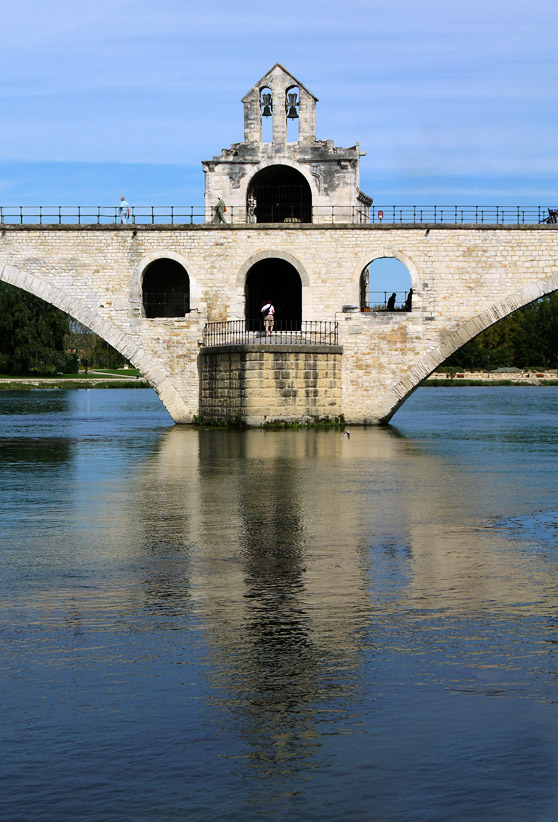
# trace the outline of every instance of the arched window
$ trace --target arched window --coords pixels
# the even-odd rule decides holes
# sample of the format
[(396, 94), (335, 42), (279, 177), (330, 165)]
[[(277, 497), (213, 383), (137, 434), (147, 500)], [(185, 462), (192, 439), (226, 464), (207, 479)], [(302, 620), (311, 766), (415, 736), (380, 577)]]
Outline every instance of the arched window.
[(162, 258), (151, 262), (145, 270), (143, 278), (143, 302), (145, 317), (149, 318), (162, 317), (182, 317), (190, 312), (190, 285), (188, 273), (181, 264), (172, 259)]
[(300, 94), (298, 86), (292, 86), (286, 89), (285, 104), (285, 108), (287, 123), (287, 142), (299, 142), (299, 122)]
[(268, 87), (262, 87), (260, 91), (261, 132), (261, 142), (266, 143), (271, 143), (273, 140), (273, 98), (271, 89)]
[(361, 311), (399, 311), (412, 310), (412, 297), (411, 276), (409, 271), (403, 263), (394, 257), (382, 257), (374, 260), (363, 269), (360, 279), (360, 305)]
[(261, 310), (263, 305), (269, 301), (273, 304), (275, 311), (275, 330), (300, 330), (302, 317), (302, 285), (300, 275), (294, 266), (285, 260), (278, 258), (267, 258), (254, 264), (249, 271), (246, 278), (245, 291), (246, 320), (248, 330), (256, 330), (260, 328), (263, 316)]
[(312, 198), (310, 186), (302, 174), (297, 170), (289, 166), (279, 165), (274, 165), (265, 168), (256, 173), (249, 184), (247, 195), (247, 210), (253, 221), (260, 223), (297, 222), (312, 222)]

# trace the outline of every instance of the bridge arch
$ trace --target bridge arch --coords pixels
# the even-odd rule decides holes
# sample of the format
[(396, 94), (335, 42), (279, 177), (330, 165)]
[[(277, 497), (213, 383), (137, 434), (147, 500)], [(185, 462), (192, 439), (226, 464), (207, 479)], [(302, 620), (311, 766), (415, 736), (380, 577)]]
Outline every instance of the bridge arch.
[(278, 249), (269, 249), (269, 250), (258, 252), (248, 257), (239, 269), (235, 284), (236, 288), (243, 289), (248, 271), (252, 268), (254, 264), (262, 260), (270, 258), (276, 258), (284, 260), (292, 265), (297, 271), (301, 279), (303, 288), (310, 286), (310, 280), (306, 269), (299, 259), (289, 252)]
[(142, 297), (143, 315), (148, 318), (184, 318), (190, 311), (190, 280), (187, 270), (179, 263), (169, 258), (161, 258), (150, 263), (143, 273), (142, 284)]
[(361, 273), (359, 286), (361, 311), (389, 311), (412, 310), (412, 300), (413, 290), (411, 274), (405, 263), (393, 257), (381, 257), (375, 259), (364, 267)]
[[(307, 312), (306, 296), (310, 281), (307, 270), (299, 259), (289, 252), (277, 249), (271, 249), (264, 251), (258, 252), (248, 257), (240, 267), (236, 278), (234, 291), (231, 303), (231, 316), (237, 319), (244, 319), (246, 315), (246, 289), (248, 274), (258, 262), (272, 259), (281, 260), (293, 267), (300, 278), (301, 288), (301, 314), (303, 315)], [(268, 297), (273, 298), (271, 293)]]
[(451, 330), (442, 335), (442, 343), (413, 365), (405, 375), (390, 391), (385, 404), (385, 412), (380, 415), (380, 422), (388, 422), (395, 412), (418, 386), (443, 362), (452, 354), (468, 342), (493, 325), (523, 307), (558, 290), (558, 273), (549, 278), (528, 285), (495, 304)]
[(189, 421), (190, 416), (184, 402), (170, 381), (169, 375), (158, 362), (145, 353), (142, 346), (104, 317), (89, 307), (79, 299), (69, 295), (61, 289), (30, 273), (10, 265), (2, 265), (0, 269), (0, 280), (30, 293), (42, 299), (70, 315), (104, 339), (127, 360), (137, 367), (156, 392), (164, 405), (176, 422)]
[(352, 297), (355, 305), (359, 305), (362, 311), (365, 304), (364, 295), (364, 291), (366, 287), (364, 280), (366, 270), (376, 261), (382, 259), (396, 259), (405, 266), (410, 276), (410, 284), (413, 291), (413, 309), (416, 310), (420, 305), (419, 273), (413, 261), (405, 254), (396, 249), (385, 247), (381, 247), (368, 254), (360, 257), (357, 265), (353, 271), (352, 279), (354, 292)]
[(245, 318), (250, 329), (257, 330), (262, 322), (261, 308), (266, 302), (271, 301), (275, 309), (275, 320), (276, 330), (292, 330), (299, 329), (302, 318), (302, 284), (300, 276), (296, 268), (291, 263), (279, 258), (266, 258), (254, 264), (248, 272), (245, 284)]
[(250, 179), (247, 189), (247, 211), (250, 216), (254, 215), (256, 223), (312, 222), (312, 190), (309, 183), (299, 168), (281, 163), (268, 165), (256, 172)]
[(145, 273), (152, 264), (164, 259), (171, 260), (181, 265), (189, 277), (189, 312), (199, 311), (201, 295), (200, 279), (194, 265), (181, 254), (166, 249), (162, 249), (143, 256), (136, 266), (132, 274), (131, 289), (130, 296), (132, 305), (140, 316), (145, 316), (143, 305), (143, 284)]
[[(309, 188), (312, 205), (316, 204), (320, 194), (321, 183), (320, 174), (308, 171), (303, 164), (297, 164), (282, 156), (280, 166), (293, 172), (297, 172), (306, 183)], [(254, 167), (249, 174), (244, 175), (241, 180), (239, 186), (240, 192), (248, 210), (249, 221), (255, 221), (255, 218), (250, 219), (250, 205), (249, 201), (254, 179), (261, 173), (278, 165), (275, 163), (270, 163), (269, 160), (263, 160)]]

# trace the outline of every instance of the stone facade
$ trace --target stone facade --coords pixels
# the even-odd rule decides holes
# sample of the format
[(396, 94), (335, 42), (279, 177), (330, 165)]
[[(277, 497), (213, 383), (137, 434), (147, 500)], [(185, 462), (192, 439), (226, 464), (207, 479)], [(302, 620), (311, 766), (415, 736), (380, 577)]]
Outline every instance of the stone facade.
[[(261, 207), (252, 196), (251, 187), (257, 175), (264, 170), (278, 169), (277, 181), (281, 179), (280, 170), (292, 169), (300, 173), (308, 186), (311, 200), (311, 222), (319, 223), (367, 221), (372, 200), (359, 189), (361, 151), (357, 142), (352, 148), (335, 147), (332, 140), (316, 140), (316, 97), (281, 65), (277, 64), (244, 96), (244, 142), (235, 143), (210, 160), (202, 163), (205, 176), (205, 208), (207, 221), (212, 222), (214, 205), (221, 196), (227, 205), (227, 220), (231, 222), (256, 222), (254, 211)], [(267, 91), (270, 96), (271, 141), (265, 142), (262, 138), (263, 105), (261, 95)], [(288, 142), (287, 115), (293, 107), (297, 115), (298, 139)], [(289, 107), (289, 94), (294, 94), (297, 104)], [(258, 222), (267, 222), (265, 216)]]
[(298, 346), (259, 344), (201, 349), (199, 361), (200, 385), (200, 417), (207, 422), (233, 422), (246, 425), (259, 426), (276, 422), (316, 422), (338, 420), (342, 413), (341, 348), (337, 346)]
[[(0, 279), (37, 295), (64, 310), (102, 336), (145, 374), (176, 422), (188, 423), (200, 412), (198, 363), (205, 322), (244, 318), (246, 278), (254, 262), (273, 257), (292, 263), (301, 278), (303, 320), (337, 320), (340, 324), (339, 344), (343, 347), (341, 412), (350, 423), (387, 421), (412, 390), (457, 348), (504, 316), (539, 297), (558, 289), (558, 233), (553, 226), (464, 226), (460, 227), (301, 225), (256, 226), (3, 226), (0, 232)], [(408, 267), (414, 291), (413, 311), (342, 314), (343, 304), (359, 305), (359, 280), (364, 268), (379, 257), (396, 257)], [(160, 258), (174, 259), (183, 265), (189, 276), (192, 311), (181, 319), (146, 319), (142, 307), (142, 278), (147, 265)]]

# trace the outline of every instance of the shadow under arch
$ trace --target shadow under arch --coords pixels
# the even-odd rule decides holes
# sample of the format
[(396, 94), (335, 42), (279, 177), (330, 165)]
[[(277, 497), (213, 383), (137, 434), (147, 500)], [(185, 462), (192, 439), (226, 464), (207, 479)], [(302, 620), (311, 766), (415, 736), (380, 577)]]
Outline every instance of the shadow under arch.
[(137, 263), (132, 274), (129, 295), (131, 305), (138, 309), (141, 315), (144, 316), (142, 296), (143, 292), (143, 282), (145, 273), (152, 264), (163, 259), (176, 262), (185, 270), (189, 279), (189, 312), (198, 311), (201, 297), (201, 289), (199, 281), (199, 275), (193, 262), (183, 255), (164, 248), (143, 256)]
[(277, 164), (264, 167), (255, 173), (248, 184), (246, 205), (248, 213), (253, 221), (259, 223), (280, 223), (287, 222), (308, 223), (312, 222), (312, 193), (310, 185), (302, 173), (297, 169), (289, 165)]
[(255, 263), (248, 271), (245, 282), (245, 319), (249, 330), (260, 330), (262, 321), (262, 306), (269, 301), (275, 306), (275, 330), (300, 330), (302, 317), (302, 283), (299, 273), (293, 264), (280, 258), (268, 257)]
[(145, 317), (149, 318), (166, 317), (185, 317), (190, 311), (190, 278), (188, 272), (181, 262), (168, 257), (160, 257), (149, 263), (143, 272), (142, 283), (142, 301)]
[(0, 267), (0, 280), (32, 294), (70, 315), (104, 339), (138, 369), (158, 395), (167, 410), (171, 407), (175, 409), (171, 415), (175, 421), (185, 421), (189, 419), (188, 411), (182, 399), (170, 382), (168, 374), (136, 343), (128, 335), (117, 328), (111, 321), (100, 315), (82, 303), (79, 299), (69, 295), (60, 288), (49, 283), (33, 274), (6, 264)]
[(501, 320), (533, 302), (558, 290), (558, 273), (546, 280), (530, 284), (466, 321), (457, 328), (444, 334), (441, 345), (429, 352), (413, 366), (401, 380), (392, 387), (385, 405), (385, 413), (381, 413), (379, 421), (386, 424), (398, 409), (429, 375), (452, 354), (475, 337)]

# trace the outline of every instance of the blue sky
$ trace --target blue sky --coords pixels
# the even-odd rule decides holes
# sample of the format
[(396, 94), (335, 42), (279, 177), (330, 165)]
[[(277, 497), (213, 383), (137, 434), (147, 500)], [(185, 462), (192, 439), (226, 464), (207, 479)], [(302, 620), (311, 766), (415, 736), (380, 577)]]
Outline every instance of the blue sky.
[(0, 40), (0, 202), (6, 205), (114, 205), (123, 193), (135, 205), (202, 204), (203, 174), (200, 163), (243, 137), (241, 96), (277, 61), (284, 65), (318, 97), (318, 137), (348, 147), (358, 140), (367, 154), (361, 165), (361, 187), (381, 204), (554, 204), (558, 199), (557, 172), (558, 21), (551, 3), (490, 0), (463, 3), (355, 0), (345, 5), (329, 0), (286, 0), (279, 4), (216, 0), (206, 4), (169, 0), (99, 0), (92, 4), (53, 0), (21, 0), (3, 5)]

